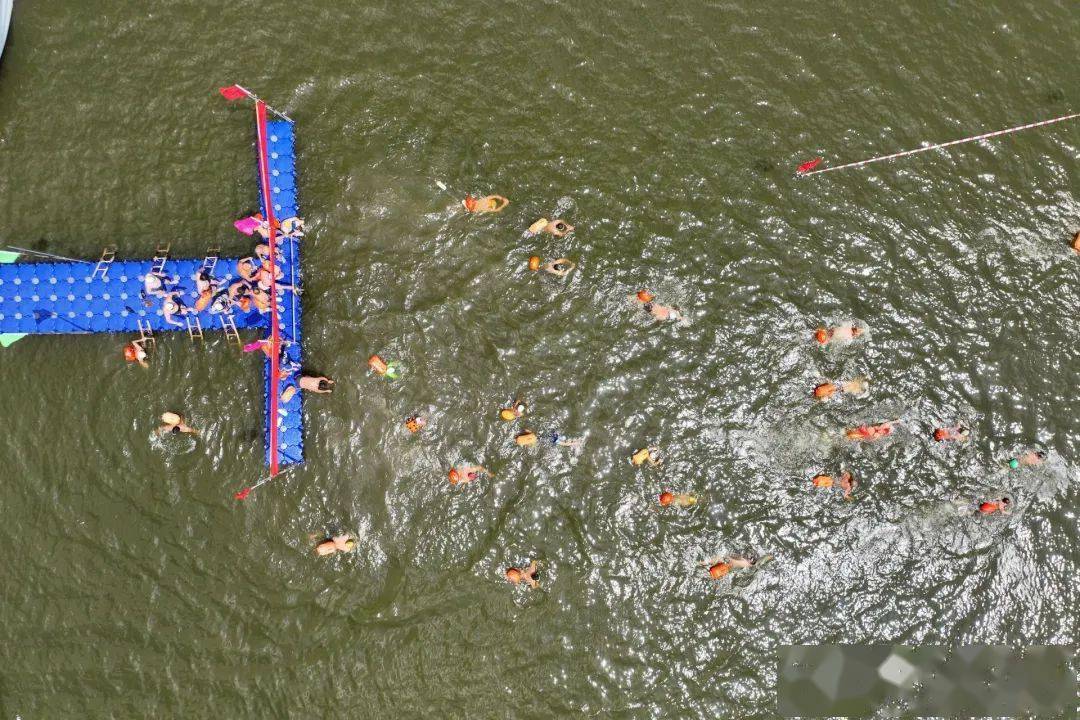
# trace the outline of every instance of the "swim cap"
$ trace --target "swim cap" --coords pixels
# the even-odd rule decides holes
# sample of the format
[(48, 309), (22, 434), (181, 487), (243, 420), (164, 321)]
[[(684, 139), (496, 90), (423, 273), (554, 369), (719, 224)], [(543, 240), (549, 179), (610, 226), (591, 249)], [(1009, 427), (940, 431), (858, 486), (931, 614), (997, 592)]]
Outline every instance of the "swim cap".
[(722, 579), (731, 569), (731, 565), (725, 562), (720, 562), (711, 566), (708, 571), (710, 576), (714, 579)]
[(946, 430), (938, 428), (934, 430), (933, 438), (937, 441), (943, 441), (948, 439), (948, 434)]
[(1015, 458), (1008, 460), (1008, 464), (1010, 468), (1015, 469), (1019, 466), (1019, 461)]
[(815, 333), (815, 337), (817, 341), (821, 344), (825, 344), (829, 339), (828, 332), (823, 328), (818, 328)]
[(535, 255), (530, 257), (528, 263), (528, 267), (530, 271), (536, 271), (539, 269), (541, 262), (541, 258)]
[(463, 205), (468, 212), (472, 212), (476, 210), (478, 204), (478, 200), (470, 195), (467, 195), (463, 201)]
[(659, 498), (659, 502), (661, 506), (665, 507), (669, 506), (672, 502), (674, 498), (673, 493), (666, 491), (660, 494)]
[(499, 415), (502, 420), (507, 421), (511, 421), (516, 419), (517, 415), (514, 409), (509, 408), (505, 408), (500, 410)]
[(128, 343), (124, 348), (124, 355), (125, 359), (129, 362), (136, 362), (138, 358), (137, 353), (137, 349), (133, 343)]
[(634, 465), (641, 465), (650, 458), (650, 451), (646, 448), (637, 451), (632, 455), (631, 460)]
[(448, 476), (450, 483), (455, 485), (460, 481), (460, 476), (456, 468), (454, 468), (449, 471)]
[(505, 570), (505, 576), (508, 581), (517, 585), (522, 579), (523, 575), (520, 569), (512, 567)]
[(654, 300), (654, 296), (648, 291), (643, 289), (638, 291), (636, 295), (638, 300), (644, 303), (649, 303)]

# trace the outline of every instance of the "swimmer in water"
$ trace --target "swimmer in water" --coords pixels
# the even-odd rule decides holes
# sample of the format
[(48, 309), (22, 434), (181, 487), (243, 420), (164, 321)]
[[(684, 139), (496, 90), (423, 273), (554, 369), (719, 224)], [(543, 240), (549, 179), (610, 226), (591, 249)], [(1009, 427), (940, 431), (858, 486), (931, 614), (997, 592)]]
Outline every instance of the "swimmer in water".
[(541, 266), (542, 260), (539, 256), (533, 256), (529, 257), (528, 264), (528, 270), (535, 272), (539, 270)]
[(933, 437), (936, 442), (943, 442), (950, 441), (965, 442), (970, 438), (970, 433), (968, 429), (961, 425), (951, 427), (937, 428), (933, 431)]
[(831, 475), (825, 474), (817, 474), (812, 479), (812, 483), (815, 488), (824, 489), (832, 488), (834, 483), (834, 479)]
[(126, 361), (130, 363), (138, 363), (141, 367), (146, 368), (150, 367), (147, 361), (147, 354), (144, 347), (144, 339), (134, 340), (124, 346), (124, 356)]
[(813, 394), (816, 399), (822, 400), (830, 398), (839, 393), (858, 395), (863, 394), (867, 391), (869, 386), (868, 381), (864, 378), (857, 378), (853, 380), (842, 382), (839, 385), (831, 382), (822, 383), (814, 387)]
[(352, 551), (355, 547), (355, 540), (347, 534), (328, 537), (316, 545), (315, 550), (316, 554), (320, 556), (332, 555), (338, 552), (346, 553)]
[(978, 508), (978, 512), (983, 515), (989, 515), (997, 513), (1006, 514), (1010, 514), (1012, 507), (1012, 499), (1007, 496), (1003, 496), (999, 500), (993, 501), (985, 501), (979, 504)]
[(398, 377), (395, 363), (387, 363), (379, 355), (373, 355), (368, 359), (368, 364), (371, 369), (379, 375), (390, 379), (394, 379)]
[(413, 434), (417, 433), (426, 426), (426, 419), (421, 416), (417, 415), (406, 418), (405, 425), (408, 431)]
[(172, 412), (164, 412), (161, 417), (163, 424), (157, 430), (157, 435), (162, 436), (168, 434), (187, 434), (196, 435), (197, 431), (186, 424), (182, 415)]
[(536, 579), (536, 575), (538, 571), (538, 564), (534, 559), (524, 571), (516, 567), (510, 567), (505, 570), (505, 576), (508, 582), (512, 584), (517, 585), (524, 581), (531, 589), (539, 589), (539, 584)]
[(561, 258), (545, 264), (540, 268), (544, 271), (559, 277), (564, 277), (570, 273), (576, 266), (573, 262), (565, 258)]
[(721, 557), (715, 557), (701, 562), (700, 565), (708, 568), (708, 573), (711, 578), (715, 580), (723, 579), (732, 569), (749, 569), (758, 564), (759, 559), (736, 556), (723, 556)]
[(849, 471), (842, 471), (840, 478), (840, 486), (843, 492), (843, 498), (846, 500), (850, 500), (853, 493), (858, 486), (858, 482)]
[(527, 411), (527, 405), (521, 400), (515, 400), (511, 406), (500, 409), (499, 414), (500, 419), (507, 421), (511, 421), (523, 417)]
[(845, 430), (845, 437), (850, 440), (857, 441), (874, 441), (882, 438), (891, 435), (894, 429), (894, 425), (896, 421), (889, 421), (871, 425), (862, 425)]
[(526, 236), (533, 236), (543, 232), (558, 238), (561, 238), (574, 231), (575, 227), (560, 219), (550, 220), (546, 218), (540, 218), (531, 225), (526, 232)]
[(671, 320), (678, 320), (682, 318), (680, 311), (676, 308), (672, 306), (667, 306), (656, 303), (654, 295), (647, 290), (639, 290), (638, 292), (629, 296), (631, 301), (635, 301), (641, 304), (643, 310), (658, 320), (664, 321)]
[(510, 202), (507, 198), (497, 195), (491, 195), (481, 198), (475, 198), (468, 194), (462, 202), (464, 207), (467, 212), (475, 214), (497, 213), (502, 211)]
[(1080, 253), (1080, 232), (1077, 232), (1073, 239), (1072, 249), (1078, 253)]
[(448, 474), (449, 481), (451, 485), (465, 484), (473, 482), (479, 478), (482, 473), (490, 476), (494, 475), (481, 466), (460, 466), (451, 469)]
[(556, 447), (567, 447), (576, 448), (580, 446), (583, 440), (579, 439), (572, 439), (562, 435), (556, 431), (552, 431), (545, 434), (543, 439), (547, 442)]
[(1045, 461), (1048, 453), (1041, 451), (1030, 451), (1009, 460), (1008, 464), (1011, 469), (1016, 469), (1023, 466), (1035, 466), (1042, 465)]
[(678, 507), (690, 507), (697, 504), (698, 500), (696, 496), (682, 493), (673, 493), (669, 491), (663, 491), (659, 496), (659, 504), (663, 507), (675, 506)]
[(657, 458), (658, 451), (658, 447), (652, 446), (635, 451), (631, 457), (632, 464), (636, 466), (643, 466), (646, 462), (653, 467), (661, 465), (662, 461)]
[(321, 376), (314, 376), (302, 375), (299, 379), (298, 383), (301, 390), (322, 394), (326, 394), (331, 393), (334, 385), (334, 381), (328, 378)]
[(528, 447), (535, 446), (538, 441), (538, 437), (536, 433), (530, 430), (524, 430), (516, 435), (514, 439), (517, 445), (523, 447)]
[(820, 326), (815, 332), (815, 338), (820, 345), (826, 345), (832, 342), (848, 342), (857, 338), (864, 332), (863, 328), (854, 324), (847, 324), (827, 329)]

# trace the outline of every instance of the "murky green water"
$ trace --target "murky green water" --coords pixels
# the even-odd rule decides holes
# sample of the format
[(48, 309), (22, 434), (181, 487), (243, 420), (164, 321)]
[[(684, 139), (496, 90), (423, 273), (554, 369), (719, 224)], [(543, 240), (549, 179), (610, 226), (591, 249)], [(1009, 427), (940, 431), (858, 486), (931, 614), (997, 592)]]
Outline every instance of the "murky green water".
[[(238, 505), (231, 494), (261, 474), (261, 366), (215, 339), (199, 350), (180, 336), (163, 341), (151, 371), (123, 367), (119, 337), (29, 338), (0, 354), (3, 492), (0, 496), (0, 713), (5, 717), (347, 717), (351, 718), (774, 717), (775, 648), (784, 642), (1067, 643), (1077, 642), (1076, 422), (1080, 260), (1067, 246), (1080, 224), (1075, 167), (1080, 134), (1077, 124), (865, 170), (794, 181), (792, 168), (819, 153), (836, 163), (1080, 109), (1074, 4), (1062, 0), (968, 3), (565, 2), (94, 2), (19, 0), (0, 70), (0, 235), (8, 242), (88, 258), (112, 242), (127, 256), (148, 256), (159, 239), (192, 256), (215, 244), (238, 253), (247, 246), (230, 222), (256, 206), (251, 113), (215, 98), (215, 87), (239, 80), (297, 118), (301, 204), (307, 216), (305, 322), (309, 366), (337, 378), (337, 393), (308, 402), (307, 466)], [(530, 427), (585, 437), (581, 452), (521, 451), (494, 412), (517, 394), (531, 400)], [(710, 582), (696, 561), (737, 552), (773, 553), (778, 559), (757, 573)], [(1005, 489), (1017, 493), (1018, 511), (1002, 521), (958, 517), (951, 502)], [(651, 326), (625, 297), (644, 285), (689, 313), (687, 326)], [(867, 341), (825, 353), (808, 340), (818, 324), (856, 318), (871, 327)], [(836, 439), (844, 424), (900, 417), (902, 432), (881, 446), (855, 448)], [(813, 405), (807, 393), (820, 380), (862, 375), (873, 382), (868, 398)], [(864, 483), (856, 503), (809, 491), (810, 475), (848, 465)], [(196, 443), (152, 441), (157, 414), (182, 408), (205, 434)], [(463, 192), (507, 194), (513, 204), (496, 218), (465, 218), (453, 207)], [(358, 553), (316, 560), (308, 534), (332, 529), (358, 534)], [(503, 566), (540, 558), (543, 590), (529, 594), (502, 581)], [(934, 424), (960, 418), (976, 431), (970, 447), (940, 447), (926, 440)], [(456, 491), (444, 479), (448, 466), (468, 460), (489, 465), (497, 477)], [(565, 282), (526, 272), (528, 255), (575, 258), (580, 268)], [(578, 228), (566, 239), (521, 237), (534, 218), (559, 214)], [(1003, 460), (1034, 443), (1050, 451), (1046, 467), (1008, 474)], [(371, 352), (404, 362), (404, 378), (389, 385), (365, 372)], [(666, 465), (650, 472), (630, 467), (628, 453), (649, 443), (662, 447)], [(662, 487), (701, 495), (693, 511), (657, 511)], [(422, 437), (408, 436), (400, 419), (421, 409), (433, 420)]]

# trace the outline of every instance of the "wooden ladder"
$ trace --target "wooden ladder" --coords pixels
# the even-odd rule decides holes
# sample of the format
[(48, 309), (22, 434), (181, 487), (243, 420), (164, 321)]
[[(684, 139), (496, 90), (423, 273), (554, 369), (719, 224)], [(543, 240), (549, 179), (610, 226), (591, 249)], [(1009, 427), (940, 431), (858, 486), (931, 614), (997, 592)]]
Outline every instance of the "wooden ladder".
[(202, 264), (201, 270), (212, 276), (220, 255), (220, 249), (216, 247), (213, 247), (208, 249)]
[(156, 348), (156, 338), (155, 338), (149, 321), (142, 318), (137, 318), (137, 323), (140, 333), (139, 343), (143, 345), (144, 349), (151, 348)]
[(91, 276), (91, 281), (100, 276), (102, 280), (106, 280), (108, 270), (115, 258), (116, 246), (111, 245), (104, 248), (101, 256)]
[(163, 274), (165, 265), (168, 259), (168, 255), (171, 247), (170, 243), (161, 244), (159, 243), (156, 248), (154, 258), (153, 256), (152, 271), (153, 274)]
[(218, 316), (225, 335), (228, 340), (236, 343), (239, 348), (243, 349), (243, 344), (238, 333), (233, 316), (229, 313), (224, 313)]
[(193, 343), (195, 340), (204, 340), (203, 330), (198, 316), (193, 314), (185, 314), (184, 316), (189, 336)]

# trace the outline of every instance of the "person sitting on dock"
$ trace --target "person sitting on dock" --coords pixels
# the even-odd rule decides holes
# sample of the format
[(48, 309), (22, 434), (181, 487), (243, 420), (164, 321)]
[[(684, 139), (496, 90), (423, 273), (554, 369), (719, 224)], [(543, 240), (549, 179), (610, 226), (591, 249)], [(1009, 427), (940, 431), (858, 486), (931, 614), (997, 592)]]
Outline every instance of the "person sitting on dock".
[(281, 230), (282, 236), (290, 238), (299, 239), (303, 237), (305, 228), (303, 219), (295, 216), (281, 221)]
[(240, 277), (249, 282), (253, 282), (259, 277), (259, 267), (251, 256), (240, 259), (237, 263), (237, 272)]
[(144, 346), (145, 339), (141, 338), (138, 340), (134, 340), (126, 344), (124, 348), (124, 356), (127, 362), (132, 363), (137, 363), (144, 368), (150, 368), (147, 359), (147, 355)]
[(144, 277), (144, 286), (143, 295), (148, 306), (150, 303), (149, 297), (166, 297), (179, 282), (180, 280), (179, 276), (169, 276), (160, 272), (148, 272)]
[(187, 314), (191, 309), (184, 304), (179, 292), (170, 292), (163, 296), (162, 310), (165, 321), (171, 324), (184, 327), (185, 323), (179, 321), (173, 317)]
[(195, 282), (197, 299), (194, 306), (196, 312), (201, 312), (209, 306), (214, 298), (214, 294), (221, 285), (220, 281), (213, 278), (208, 271), (204, 269), (200, 269), (192, 276)]
[(182, 415), (172, 412), (164, 412), (161, 417), (164, 424), (157, 429), (157, 435), (162, 436), (168, 434), (187, 434), (196, 435), (197, 431), (186, 424)]
[(476, 214), (497, 213), (502, 211), (510, 202), (507, 198), (499, 195), (491, 195), (480, 198), (476, 198), (468, 194), (462, 202), (464, 207), (467, 212)]

